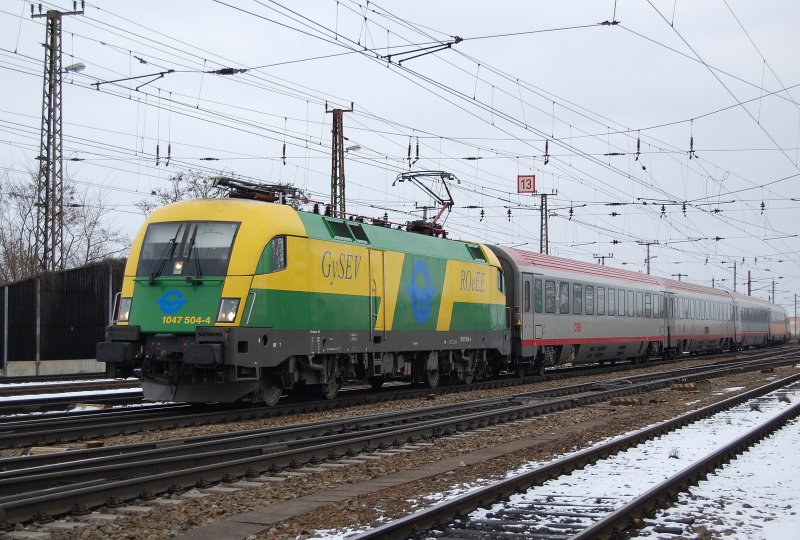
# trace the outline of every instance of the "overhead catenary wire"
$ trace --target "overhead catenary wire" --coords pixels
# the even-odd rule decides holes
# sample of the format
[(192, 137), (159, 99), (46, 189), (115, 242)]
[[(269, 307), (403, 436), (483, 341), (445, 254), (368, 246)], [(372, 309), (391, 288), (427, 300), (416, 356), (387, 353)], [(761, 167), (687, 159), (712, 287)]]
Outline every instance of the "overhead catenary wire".
[[(580, 176), (573, 173), (575, 172), (573, 172), (567, 177), (571, 177), (576, 179), (576, 181), (578, 176)], [(489, 159), (489, 156), (483, 156), (488, 159)], [(381, 152), (379, 153), (385, 154), (385, 152), (378, 151)], [(483, 68), (481, 71), (481, 74), (483, 74)], [(302, 143), (304, 144), (304, 145), (308, 143), (306, 142)], [(515, 153), (515, 155), (519, 155), (521, 154)], [(388, 162), (386, 161), (388, 160), (384, 160), (384, 163)], [(550, 101), (550, 103), (553, 103), (553, 101)], [(509, 151), (508, 154), (511, 154)], [(590, 153), (592, 152), (588, 152), (586, 153)], [(497, 159), (501, 159), (503, 158), (499, 158)], [(551, 165), (553, 165), (552, 162)]]

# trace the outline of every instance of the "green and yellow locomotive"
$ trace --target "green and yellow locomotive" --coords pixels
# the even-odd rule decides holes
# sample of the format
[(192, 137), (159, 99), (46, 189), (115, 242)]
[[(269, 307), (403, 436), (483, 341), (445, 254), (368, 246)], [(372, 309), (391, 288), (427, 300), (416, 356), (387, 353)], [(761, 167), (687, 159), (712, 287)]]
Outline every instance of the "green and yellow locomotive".
[(97, 359), (105, 362), (111, 375), (126, 375), (140, 369), (145, 399), (200, 402), (252, 400), (275, 404), (284, 392), (295, 390), (333, 398), (344, 381), (365, 381), (377, 387), (389, 378), (424, 382), (435, 388), (443, 377), (466, 382), (509, 369), (510, 340), (503, 277), (498, 259), (486, 246), (396, 230), (381, 223), (373, 224), (294, 210), (291, 206), (244, 199), (208, 199), (179, 202), (153, 211), (133, 243), (113, 324), (97, 348)]

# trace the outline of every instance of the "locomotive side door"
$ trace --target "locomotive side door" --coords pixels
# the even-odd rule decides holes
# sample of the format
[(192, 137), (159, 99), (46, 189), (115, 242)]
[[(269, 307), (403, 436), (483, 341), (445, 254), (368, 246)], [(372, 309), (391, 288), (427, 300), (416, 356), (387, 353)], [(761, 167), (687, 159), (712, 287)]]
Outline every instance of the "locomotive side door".
[(385, 291), (384, 257), (385, 253), (382, 251), (369, 249), (368, 253), (369, 259), (369, 308), (370, 336), (374, 342), (382, 341), (385, 337), (386, 304)]

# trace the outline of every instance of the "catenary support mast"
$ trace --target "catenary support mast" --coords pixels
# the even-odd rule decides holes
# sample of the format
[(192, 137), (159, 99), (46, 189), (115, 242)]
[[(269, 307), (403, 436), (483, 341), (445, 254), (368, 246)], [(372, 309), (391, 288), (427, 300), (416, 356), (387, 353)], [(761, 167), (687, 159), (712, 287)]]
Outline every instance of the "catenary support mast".
[(64, 222), (63, 201), (63, 132), (62, 109), (62, 61), (61, 38), (63, 16), (83, 14), (83, 9), (69, 12), (49, 10), (45, 13), (32, 13), (31, 18), (46, 18), (46, 32), (41, 134), (36, 202), (36, 271), (48, 271), (63, 270), (65, 262), (63, 254), (63, 226)]

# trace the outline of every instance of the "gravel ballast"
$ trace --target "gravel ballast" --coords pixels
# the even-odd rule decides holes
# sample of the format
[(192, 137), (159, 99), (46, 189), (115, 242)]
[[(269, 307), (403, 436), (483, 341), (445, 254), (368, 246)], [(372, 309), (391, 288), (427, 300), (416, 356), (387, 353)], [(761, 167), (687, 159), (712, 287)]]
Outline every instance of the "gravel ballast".
[[(274, 522), (263, 519), (250, 532), (250, 538), (308, 538), (323, 530), (356, 528), (406, 514), (422, 506), (425, 500), (459, 487), (498, 478), (530, 461), (546, 461), (555, 456), (588, 446), (595, 442), (658, 422), (797, 372), (798, 367), (778, 368), (772, 373), (745, 373), (710, 381), (710, 390), (690, 392), (666, 389), (642, 395), (643, 404), (636, 406), (593, 405), (451, 437), (441, 438), (402, 452), (322, 466), (316, 465), (303, 475), (286, 475), (280, 479), (248, 481), (246, 486), (236, 491), (218, 488), (209, 492), (171, 495), (167, 502), (140, 504), (154, 506), (146, 513), (122, 516), (109, 523), (101, 522), (65, 530), (49, 530), (55, 539), (96, 538), (112, 539), (203, 538), (203, 531), (224, 530), (233, 533), (237, 515), (258, 510), (261, 517), (270, 513), (285, 517)], [(407, 402), (392, 402), (313, 414), (171, 431), (167, 434), (141, 434), (110, 438), (104, 441), (107, 445), (285, 424), (378, 413), (382, 411), (429, 406), (431, 401), (411, 400)], [(341, 492), (366, 482), (411, 470), (427, 469), (431, 473), (404, 483), (390, 482), (380, 490), (341, 498)], [(451, 394), (437, 398), (437, 404), (525, 392), (526, 386), (488, 391)], [(300, 498), (338, 489), (339, 499), (305, 512)], [(470, 453), (483, 452), (499, 444), (515, 449), (475, 463), (468, 458)], [(571, 383), (563, 381), (530, 385), (529, 389), (539, 389)], [(525, 439), (536, 441), (522, 448), (512, 443)], [(220, 536), (215, 538), (248, 538), (241, 535)], [(202, 526), (222, 522), (206, 530)]]

